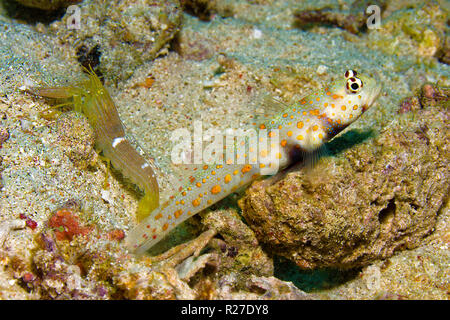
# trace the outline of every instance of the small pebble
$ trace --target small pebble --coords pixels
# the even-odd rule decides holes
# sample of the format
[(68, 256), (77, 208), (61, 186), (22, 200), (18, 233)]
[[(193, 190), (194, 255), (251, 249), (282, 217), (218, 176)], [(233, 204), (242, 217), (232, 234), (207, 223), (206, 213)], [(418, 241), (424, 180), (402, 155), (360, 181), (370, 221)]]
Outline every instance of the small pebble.
[(316, 72), (318, 75), (322, 75), (326, 73), (328, 69), (328, 67), (323, 65), (319, 65), (317, 68)]
[(254, 28), (253, 31), (253, 37), (254, 39), (258, 39), (262, 38), (263, 34), (261, 30), (256, 28)]
[(429, 84), (425, 84), (423, 87), (423, 93), (425, 98), (433, 99), (435, 93), (435, 89)]

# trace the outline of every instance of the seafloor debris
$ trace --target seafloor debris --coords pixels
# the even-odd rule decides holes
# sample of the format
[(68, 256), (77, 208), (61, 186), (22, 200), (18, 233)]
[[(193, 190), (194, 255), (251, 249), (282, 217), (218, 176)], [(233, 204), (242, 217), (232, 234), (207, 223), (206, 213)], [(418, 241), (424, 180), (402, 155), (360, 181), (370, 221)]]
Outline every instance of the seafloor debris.
[(39, 250), (35, 254), (33, 258), (34, 267), (38, 275), (31, 283), (27, 283), (27, 286), (40, 293), (41, 298), (48, 299), (101, 299), (107, 297), (107, 291), (102, 287), (100, 283), (96, 283), (87, 278), (83, 277), (81, 267), (71, 263), (65, 259), (56, 251)]
[(26, 226), (33, 230), (35, 230), (37, 227), (37, 222), (35, 221), (31, 218), (22, 213), (19, 215), (20, 219), (25, 220)]
[(439, 104), (445, 108), (449, 108), (450, 98), (450, 88), (441, 87), (428, 83), (423, 85), (418, 96), (413, 96), (403, 99), (398, 110), (399, 115), (400, 114), (418, 110), (422, 108), (433, 107)]
[(206, 38), (200, 38), (199, 34), (195, 37), (198, 39), (193, 40), (192, 31), (182, 30), (182, 36), (178, 35), (172, 43), (172, 48), (184, 58), (189, 60), (200, 61), (205, 60), (210, 58), (214, 55), (214, 51), (212, 43)]
[(420, 102), (423, 107), (433, 107), (437, 105), (442, 105), (443, 107), (448, 109), (450, 106), (450, 88), (446, 87), (440, 87), (435, 85), (429, 84), (425, 84), (422, 88), (420, 96)]
[(12, 230), (21, 229), (25, 228), (26, 224), (27, 223), (23, 220), (19, 219), (14, 219), (16, 220), (8, 220), (0, 222), (0, 246), (3, 246), (3, 244), (7, 236)]
[[(449, 162), (450, 156), (448, 147), (449, 133), (449, 110), (442, 98), (433, 105), (423, 104), (424, 108), (411, 113), (412, 115), (396, 121), (371, 141), (354, 147), (338, 157), (323, 158), (312, 172), (300, 171), (288, 174), (284, 179), (266, 188), (266, 182), (255, 182), (240, 202), (244, 216), (260, 241), (272, 252), (289, 258), (302, 268), (309, 269), (324, 267), (348, 268), (366, 265), (377, 259), (389, 258), (394, 251), (420, 246), (423, 238), (432, 232), (438, 215), (449, 192)], [(356, 133), (349, 132), (335, 141), (334, 146)], [(425, 87), (425, 92), (443, 92), (443, 89)]]
[(408, 97), (401, 101), (400, 106), (397, 112), (400, 114), (418, 110), (421, 108), (419, 98), (415, 96), (411, 97)]
[(108, 298), (123, 299), (194, 299), (199, 297), (200, 289), (194, 289), (189, 286), (189, 280), (208, 265), (212, 266), (217, 265), (217, 255), (213, 253), (200, 255), (200, 252), (215, 234), (215, 230), (208, 230), (195, 239), (172, 249), (160, 256), (152, 258), (145, 257), (135, 257), (126, 253), (116, 241), (111, 241), (107, 238), (87, 237), (79, 237), (73, 238), (72, 242), (57, 242), (54, 236), (49, 232), (42, 233), (39, 242), (41, 249), (36, 251), (33, 257), (33, 269), (36, 273), (26, 270), (22, 273), (27, 287), (36, 291), (41, 298), (64, 299), (104, 299)]

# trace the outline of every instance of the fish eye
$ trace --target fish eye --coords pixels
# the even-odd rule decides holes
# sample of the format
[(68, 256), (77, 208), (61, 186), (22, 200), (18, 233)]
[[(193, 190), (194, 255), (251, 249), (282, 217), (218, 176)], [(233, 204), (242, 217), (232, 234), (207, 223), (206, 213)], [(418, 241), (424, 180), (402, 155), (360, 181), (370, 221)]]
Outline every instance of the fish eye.
[(358, 78), (354, 77), (351, 77), (347, 79), (346, 87), (348, 92), (354, 94), (360, 92), (363, 86), (363, 82)]
[(353, 78), (351, 77), (355, 77), (357, 76), (357, 72), (353, 70), (350, 69), (346, 71), (344, 76), (345, 76), (346, 79)]

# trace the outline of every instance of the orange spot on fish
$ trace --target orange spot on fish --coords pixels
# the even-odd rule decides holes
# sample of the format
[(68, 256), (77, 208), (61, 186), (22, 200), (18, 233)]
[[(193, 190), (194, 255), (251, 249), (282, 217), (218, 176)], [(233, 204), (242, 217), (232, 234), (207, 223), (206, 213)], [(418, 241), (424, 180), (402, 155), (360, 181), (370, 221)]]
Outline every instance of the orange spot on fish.
[(220, 192), (221, 191), (221, 187), (220, 185), (216, 185), (212, 187), (211, 192), (212, 194), (216, 194)]
[(184, 212), (182, 210), (178, 210), (174, 212), (174, 217), (178, 219), (182, 214)]
[(248, 172), (252, 169), (252, 166), (248, 164), (246, 164), (241, 170), (242, 173), (244, 174)]

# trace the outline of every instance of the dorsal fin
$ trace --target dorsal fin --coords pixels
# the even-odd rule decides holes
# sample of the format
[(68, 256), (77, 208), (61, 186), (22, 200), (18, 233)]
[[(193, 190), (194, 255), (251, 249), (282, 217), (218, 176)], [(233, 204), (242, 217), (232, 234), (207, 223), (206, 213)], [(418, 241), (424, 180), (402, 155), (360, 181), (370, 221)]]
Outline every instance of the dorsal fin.
[(283, 102), (278, 98), (273, 97), (269, 94), (265, 94), (255, 102), (254, 113), (253, 126), (257, 128), (262, 124), (265, 124), (271, 121), (281, 114), (284, 110), (288, 108), (289, 106)]

